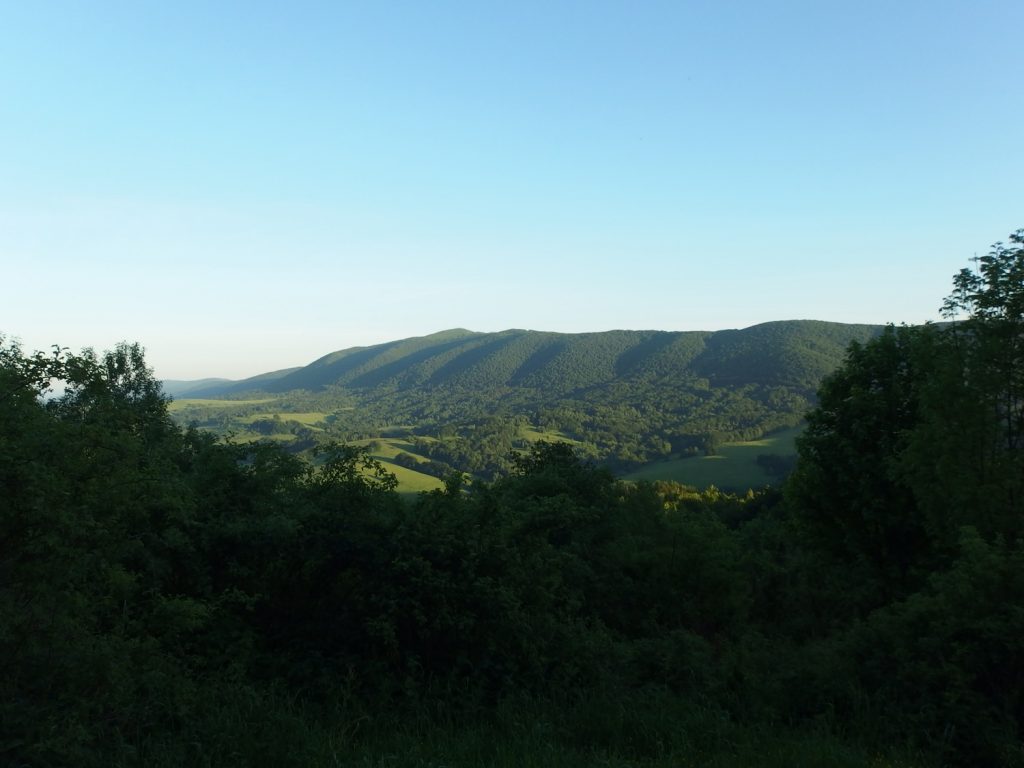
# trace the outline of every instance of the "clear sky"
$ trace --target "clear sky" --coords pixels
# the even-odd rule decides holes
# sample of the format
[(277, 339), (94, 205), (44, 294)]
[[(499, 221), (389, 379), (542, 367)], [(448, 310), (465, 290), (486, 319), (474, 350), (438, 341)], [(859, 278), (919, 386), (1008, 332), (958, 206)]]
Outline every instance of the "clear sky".
[(1020, 0), (598, 2), (341, 2), (133, 2), (0, 0), (0, 331), (31, 349), (51, 346), (108, 348), (121, 339), (143, 343), (160, 378), (239, 377), (306, 363), (330, 351), (458, 327), (488, 332), (512, 327), (571, 332), (614, 329), (712, 330), (794, 318), (877, 323), (933, 320), (955, 272), (1024, 223), (1024, 58), (1019, 54), (1024, 5)]

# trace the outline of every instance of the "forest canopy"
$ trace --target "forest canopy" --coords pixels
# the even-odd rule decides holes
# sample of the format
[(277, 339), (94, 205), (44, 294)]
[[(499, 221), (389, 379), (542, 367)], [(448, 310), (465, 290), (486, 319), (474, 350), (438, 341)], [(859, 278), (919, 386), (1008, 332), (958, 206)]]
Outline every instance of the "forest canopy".
[[(362, 448), (333, 442), (308, 463), (270, 442), (235, 444), (176, 424), (138, 344), (107, 351), (27, 353), (10, 340), (0, 347), (0, 760), (11, 765), (339, 765), (389, 752), (408, 762), (431, 742), (451, 764), (498, 763), (501, 749), (529, 748), (553, 762), (664, 765), (723, 755), (741, 764), (785, 730), (788, 763), (866, 764), (1011, 766), (1024, 764), (1024, 436), (1024, 229), (955, 276), (943, 326), (899, 327), (850, 345), (840, 368), (825, 381), (809, 414), (794, 474), (785, 488), (737, 496), (671, 484), (624, 483), (565, 443), (540, 443), (510, 459), (510, 473), (467, 489), (459, 472), (447, 474), (443, 488), (406, 501), (395, 492), (395, 479)], [(490, 734), (470, 751), (453, 734)], [(440, 729), (453, 739), (439, 746), (426, 735)], [(548, 727), (542, 742), (522, 723)], [(419, 746), (401, 745), (401, 733), (414, 733)]]

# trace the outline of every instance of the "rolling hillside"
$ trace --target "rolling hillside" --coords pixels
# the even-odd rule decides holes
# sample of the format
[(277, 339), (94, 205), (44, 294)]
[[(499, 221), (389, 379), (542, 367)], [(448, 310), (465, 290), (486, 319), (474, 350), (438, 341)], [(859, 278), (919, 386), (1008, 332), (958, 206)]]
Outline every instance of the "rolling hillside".
[[(666, 478), (687, 477), (698, 465), (678, 462), (709, 455), (722, 456), (717, 448), (796, 428), (812, 405), (821, 379), (840, 364), (851, 341), (865, 341), (880, 332), (882, 326), (848, 325), (815, 321), (784, 321), (719, 332), (616, 331), (570, 334), (513, 329), (490, 334), (454, 329), (425, 336), (333, 352), (301, 368), (274, 372), (237, 382), (174, 382), (176, 391), (185, 393), (172, 410), (178, 420), (226, 434), (272, 437), (302, 451), (327, 438), (349, 441), (410, 436), (421, 441), (408, 452), (434, 467), (435, 478), (447, 467), (489, 479), (508, 471), (511, 452), (525, 449), (532, 428), (574, 440), (582, 454), (625, 473), (651, 466)], [(700, 463), (732, 475), (739, 471), (764, 475), (755, 464), (738, 471), (734, 460)], [(217, 407), (217, 398), (230, 398), (231, 407)], [(310, 413), (323, 414), (311, 422)]]
[(302, 368), (265, 374), (239, 381), (200, 383), (175, 382), (176, 390), (195, 398), (222, 396), (254, 391), (278, 393), (296, 390), (319, 391), (329, 386), (351, 390), (440, 390), (519, 389), (538, 390), (546, 396), (575, 394), (625, 381), (648, 381), (669, 384), (674, 380), (705, 380), (709, 386), (779, 385), (812, 392), (826, 373), (837, 367), (850, 341), (864, 341), (878, 333), (881, 326), (839, 324), (817, 321), (782, 321), (762, 324), (745, 329), (713, 332), (620, 331), (568, 334), (513, 329), (490, 334), (454, 329), (425, 336), (332, 352)]

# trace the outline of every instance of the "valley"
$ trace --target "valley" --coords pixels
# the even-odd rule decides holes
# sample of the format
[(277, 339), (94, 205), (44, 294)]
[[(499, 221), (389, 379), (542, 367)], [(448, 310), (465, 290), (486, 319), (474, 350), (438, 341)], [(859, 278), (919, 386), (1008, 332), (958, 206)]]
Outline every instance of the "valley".
[(739, 330), (711, 332), (623, 331), (571, 334), (516, 330), (482, 334), (460, 329), (327, 354), (307, 366), (236, 381), (173, 382), (170, 413), (181, 426), (191, 425), (237, 442), (272, 440), (301, 455), (330, 440), (365, 446), (398, 477), (401, 491), (410, 493), (440, 487), (441, 478), (453, 471), (488, 481), (508, 473), (513, 455), (539, 440), (570, 441), (584, 457), (631, 479), (668, 480), (738, 492), (780, 481), (794, 454), (793, 440), (823, 378), (840, 364), (850, 342), (872, 339), (883, 327), (807, 321), (782, 321)]

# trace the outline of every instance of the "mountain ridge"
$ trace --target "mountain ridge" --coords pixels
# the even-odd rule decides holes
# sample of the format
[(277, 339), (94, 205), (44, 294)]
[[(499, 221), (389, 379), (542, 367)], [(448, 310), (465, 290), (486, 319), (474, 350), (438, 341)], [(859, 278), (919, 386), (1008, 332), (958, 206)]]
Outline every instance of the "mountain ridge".
[(172, 395), (191, 398), (218, 397), (253, 391), (278, 393), (296, 390), (319, 391), (333, 386), (353, 390), (461, 389), (480, 388), (538, 389), (565, 393), (578, 392), (625, 378), (657, 379), (668, 376), (707, 379), (712, 385), (777, 384), (802, 388), (816, 387), (822, 377), (837, 365), (851, 341), (865, 341), (885, 326), (809, 320), (786, 320), (761, 323), (746, 328), (710, 331), (616, 330), (575, 333), (515, 329), (487, 333), (458, 328), (366, 346), (350, 347), (325, 354), (305, 366), (269, 372), (239, 380), (174, 381)]
[[(508, 470), (509, 452), (522, 448), (524, 430), (567, 437), (587, 456), (624, 472), (659, 459), (714, 453), (724, 442), (756, 440), (780, 430), (798, 427), (815, 403), (821, 381), (841, 364), (852, 342), (865, 342), (882, 332), (885, 326), (791, 319), (720, 331), (617, 330), (571, 334), (517, 329), (486, 333), (457, 329), (327, 353), (306, 366), (187, 392), (195, 406), (182, 399), (179, 419), (226, 434), (237, 429), (248, 430), (257, 414), (278, 415), (281, 421), (262, 424), (263, 430), (284, 430), (293, 437), (296, 450), (320, 439), (359, 440), (408, 435), (419, 457), (488, 479)], [(220, 407), (204, 404), (205, 398), (240, 400), (234, 420)], [(301, 426), (313, 414), (315, 431)], [(289, 427), (289, 412), (299, 415)]]

